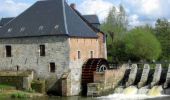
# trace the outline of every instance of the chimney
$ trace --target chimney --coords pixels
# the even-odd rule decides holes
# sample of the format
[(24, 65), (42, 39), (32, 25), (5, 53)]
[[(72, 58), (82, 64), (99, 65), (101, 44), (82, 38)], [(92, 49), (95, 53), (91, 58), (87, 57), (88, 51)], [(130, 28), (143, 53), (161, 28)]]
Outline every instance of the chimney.
[(76, 9), (76, 4), (75, 3), (71, 3), (70, 6), (72, 9)]

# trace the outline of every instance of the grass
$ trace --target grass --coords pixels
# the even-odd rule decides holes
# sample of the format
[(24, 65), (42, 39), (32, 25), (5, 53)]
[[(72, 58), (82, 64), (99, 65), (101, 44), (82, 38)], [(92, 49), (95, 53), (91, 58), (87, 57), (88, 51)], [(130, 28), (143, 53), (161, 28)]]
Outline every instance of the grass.
[(0, 88), (1, 92), (3, 90), (12, 90), (17, 89), (13, 86), (2, 84), (0, 84)]
[(29, 95), (25, 94), (27, 93), (21, 92), (18, 92), (11, 94), (11, 98), (29, 98)]

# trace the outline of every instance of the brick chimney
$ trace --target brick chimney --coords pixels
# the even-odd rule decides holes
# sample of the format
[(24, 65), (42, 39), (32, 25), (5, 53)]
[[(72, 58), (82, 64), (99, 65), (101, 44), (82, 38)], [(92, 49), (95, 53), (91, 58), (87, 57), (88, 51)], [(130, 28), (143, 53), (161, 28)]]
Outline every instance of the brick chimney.
[(71, 3), (70, 6), (72, 9), (76, 9), (76, 4), (75, 3)]

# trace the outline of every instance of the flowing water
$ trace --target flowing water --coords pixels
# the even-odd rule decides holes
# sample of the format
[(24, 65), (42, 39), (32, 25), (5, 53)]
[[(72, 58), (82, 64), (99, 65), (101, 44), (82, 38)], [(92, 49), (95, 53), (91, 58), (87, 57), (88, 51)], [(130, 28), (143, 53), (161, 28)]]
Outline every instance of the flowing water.
[(69, 97), (44, 97), (40, 98), (28, 99), (16, 99), (6, 98), (0, 99), (1, 100), (170, 100), (170, 96), (159, 96), (153, 97), (155, 96), (140, 95), (133, 95), (117, 94), (111, 94), (107, 96), (95, 97), (83, 97), (79, 96)]
[(154, 86), (153, 88), (149, 90), (148, 95), (151, 96), (161, 96), (161, 93), (163, 90), (162, 86)]

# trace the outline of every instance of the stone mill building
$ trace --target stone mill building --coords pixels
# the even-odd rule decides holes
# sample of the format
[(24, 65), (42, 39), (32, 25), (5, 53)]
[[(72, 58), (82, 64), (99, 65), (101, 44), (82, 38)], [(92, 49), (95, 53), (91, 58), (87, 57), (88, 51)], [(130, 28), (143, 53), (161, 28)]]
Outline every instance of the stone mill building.
[(43, 1), (38, 1), (22, 13), (16, 17), (12, 18), (2, 18), (0, 24), (0, 70), (10, 70), (14, 71), (19, 70), (34, 70), (34, 79), (45, 79), (47, 83), (47, 88), (54, 90), (59, 90), (60, 86), (54, 86), (60, 83), (59, 81), (64, 73), (68, 73), (70, 75), (67, 77), (71, 81), (68, 83), (69, 89), (69, 95), (78, 95), (81, 90), (81, 76), (82, 66), (85, 61), (89, 58), (107, 58), (106, 53), (106, 48), (105, 37), (104, 33), (99, 30), (99, 26), (100, 24), (97, 15), (88, 15), (82, 16), (74, 7), (74, 5), (70, 6), (63, 0), (41, 0)]

